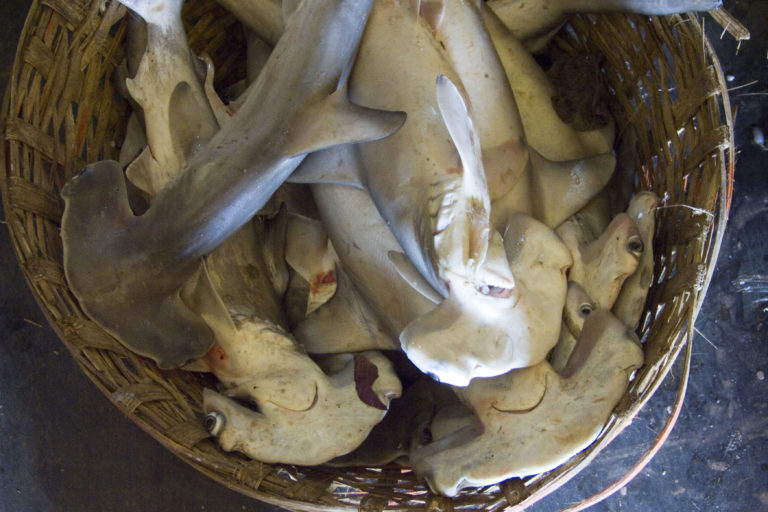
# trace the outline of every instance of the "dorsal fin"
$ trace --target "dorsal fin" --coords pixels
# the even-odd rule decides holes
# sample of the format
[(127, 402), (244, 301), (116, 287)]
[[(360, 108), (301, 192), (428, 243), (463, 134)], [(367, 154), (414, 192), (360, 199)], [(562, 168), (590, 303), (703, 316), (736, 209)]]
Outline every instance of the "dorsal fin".
[(346, 81), (343, 81), (341, 87), (328, 97), (311, 105), (295, 118), (290, 142), (286, 145), (284, 155), (288, 157), (297, 156), (342, 144), (376, 140), (388, 136), (400, 128), (405, 121), (406, 116), (404, 112), (385, 111), (367, 108), (353, 104), (347, 99)]

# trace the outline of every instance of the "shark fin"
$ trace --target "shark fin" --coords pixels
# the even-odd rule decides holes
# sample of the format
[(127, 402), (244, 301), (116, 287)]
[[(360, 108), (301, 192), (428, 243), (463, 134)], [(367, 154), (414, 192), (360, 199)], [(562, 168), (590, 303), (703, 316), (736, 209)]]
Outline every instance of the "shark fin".
[(232, 337), (236, 328), (227, 309), (210, 278), (206, 264), (203, 262), (195, 276), (184, 284), (180, 290), (180, 298), (185, 305), (196, 314), (200, 315), (213, 331), (217, 337), (221, 336)]
[(264, 242), (262, 246), (262, 250), (270, 281), (279, 296), (283, 296), (288, 288), (289, 276), (289, 271), (286, 262), (285, 254), (288, 219), (287, 207), (282, 203), (277, 214), (268, 225)]
[(532, 171), (531, 176), (531, 193), (535, 200), (533, 201), (534, 217), (551, 227), (557, 226), (582, 208), (609, 182), (614, 171), (616, 159), (612, 152), (602, 154), (577, 160), (558, 162), (549, 161), (530, 147)]
[(149, 146), (146, 146), (140, 154), (130, 163), (126, 169), (126, 176), (131, 183), (138, 189), (152, 197), (160, 190), (161, 186), (158, 185), (157, 178), (163, 174), (157, 162), (153, 157)]
[(446, 75), (439, 75), (437, 79), (437, 100), (439, 109), (446, 127), (459, 154), (463, 168), (463, 181), (472, 188), (472, 193), (487, 188), (482, 165), (482, 153), (479, 138), (469, 113), (467, 105), (457, 86)]
[(444, 19), (445, 9), (443, 1), (427, 0), (422, 0), (418, 2), (418, 11), (419, 15), (432, 30), (437, 30), (442, 23), (443, 19)]
[(215, 68), (213, 62), (207, 54), (204, 54), (199, 57), (206, 66), (206, 73), (204, 83), (204, 90), (209, 104), (217, 122), (218, 126), (222, 126), (229, 121), (233, 114), (232, 109), (225, 105), (215, 90), (214, 85)]
[(346, 93), (346, 86), (342, 86), (326, 98), (312, 105), (296, 116), (293, 123), (292, 140), (287, 145), (284, 153), (286, 157), (296, 156), (343, 144), (377, 140), (392, 134), (400, 128), (405, 121), (406, 116), (404, 112), (382, 111), (359, 106), (349, 102)]
[(321, 222), (296, 214), (290, 214), (288, 220), (285, 250), (285, 259), (290, 267), (309, 284), (309, 294), (306, 314), (310, 314), (333, 296), (336, 291), (336, 256), (329, 244), (328, 236)]
[(338, 283), (335, 296), (311, 314), (294, 328), (294, 335), (309, 353), (345, 353), (369, 350), (393, 350), (397, 348), (396, 341), (388, 335), (374, 314), (357, 292), (351, 280), (342, 269), (337, 268)]
[(444, 297), (434, 289), (418, 271), (404, 253), (395, 251), (388, 251), (388, 258), (398, 273), (409, 285), (423, 296), (432, 302), (438, 304), (443, 301)]
[(293, 183), (314, 184), (328, 184), (348, 186), (364, 189), (362, 184), (354, 147), (347, 145), (328, 149), (324, 151), (317, 152), (310, 154), (286, 181)]
[(465, 100), (457, 86), (446, 75), (439, 75), (436, 84), (437, 103), (445, 125), (459, 154), (462, 167), (459, 197), (440, 212), (437, 226), (442, 225), (441, 218), (453, 218), (435, 238), (437, 252), (448, 261), (457, 259), (456, 251), (462, 251), (460, 257), (464, 259), (461, 264), (476, 268), (484, 262), (487, 254), (490, 231), (490, 198), (483, 165), (480, 141)]

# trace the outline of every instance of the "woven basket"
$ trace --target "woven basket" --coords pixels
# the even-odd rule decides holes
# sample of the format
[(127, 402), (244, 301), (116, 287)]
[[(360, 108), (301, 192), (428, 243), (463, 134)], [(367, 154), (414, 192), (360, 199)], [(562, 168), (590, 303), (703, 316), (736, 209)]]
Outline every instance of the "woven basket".
[[(1, 119), (0, 179), (7, 220), (21, 266), (50, 323), (88, 377), (139, 426), (188, 463), (234, 490), (293, 510), (383, 510), (522, 509), (552, 492), (586, 466), (609, 441), (621, 432), (654, 393), (690, 336), (717, 258), (730, 201), (734, 156), (730, 109), (722, 73), (695, 15), (650, 18), (620, 15), (576, 16), (554, 42), (559, 51), (596, 53), (605, 56), (612, 111), (620, 134), (631, 124), (638, 134), (635, 188), (653, 190), (663, 199), (654, 246), (655, 276), (640, 331), (647, 359), (595, 444), (555, 470), (526, 479), (513, 479), (496, 486), (464, 491), (454, 500), (432, 495), (411, 472), (398, 467), (339, 469), (266, 464), (221, 451), (202, 427), (202, 387), (214, 385), (211, 377), (179, 371), (161, 371), (150, 361), (130, 353), (83, 314), (64, 280), (59, 225), (63, 207), (59, 192), (65, 181), (88, 162), (116, 157), (126, 127), (128, 106), (115, 92), (110, 76), (122, 58), (126, 9), (114, 0), (34, 0), (19, 44)], [(209, 53), (217, 66), (219, 87), (243, 77), (244, 31), (232, 17), (210, 1), (190, 0), (183, 10), (193, 51)], [(638, 472), (656, 451), (676, 419), (674, 410), (667, 427), (645, 455), (623, 480), (570, 509), (579, 510), (610, 494)]]

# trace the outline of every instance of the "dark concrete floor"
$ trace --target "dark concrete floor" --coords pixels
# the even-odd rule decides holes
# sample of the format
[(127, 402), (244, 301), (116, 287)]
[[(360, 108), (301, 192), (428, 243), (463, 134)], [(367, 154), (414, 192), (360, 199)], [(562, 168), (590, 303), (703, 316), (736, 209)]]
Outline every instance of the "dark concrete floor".
[[(697, 323), (698, 334), (694, 340), (692, 373), (686, 403), (672, 436), (647, 468), (616, 495), (592, 509), (598, 511), (741, 511), (768, 510), (768, 401), (768, 311), (768, 171), (765, 164), (768, 154), (750, 142), (754, 125), (768, 131), (768, 62), (767, 58), (768, 1), (733, 1), (725, 5), (751, 29), (753, 40), (743, 43), (740, 50), (707, 19), (708, 29), (728, 75), (732, 75), (732, 99), (738, 110), (736, 137), (739, 150), (736, 190), (730, 223), (715, 277)], [(72, 358), (46, 323), (19, 270), (5, 227), (0, 228), (0, 469), (0, 511), (43, 512), (233, 511), (273, 509), (218, 485), (177, 459), (122, 415), (77, 368)], [(679, 365), (634, 423), (587, 469), (551, 497), (531, 508), (535, 511), (557, 510), (596, 492), (620, 476), (656, 436), (673, 401), (680, 374)], [(0, 0), (0, 90), (4, 90), (28, 1)], [(749, 278), (762, 275), (762, 282)]]

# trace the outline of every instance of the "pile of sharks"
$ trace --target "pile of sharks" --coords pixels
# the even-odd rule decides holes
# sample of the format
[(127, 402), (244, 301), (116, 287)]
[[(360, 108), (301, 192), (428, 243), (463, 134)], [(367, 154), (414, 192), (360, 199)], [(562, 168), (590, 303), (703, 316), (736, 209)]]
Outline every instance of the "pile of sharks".
[(214, 86), (213, 62), (190, 52), (181, 16), (182, 0), (120, 0), (130, 9), (126, 59), (115, 72), (115, 85), (134, 107), (119, 159), (92, 163), (66, 183), (61, 231), (66, 279), (84, 312), (128, 348), (163, 367), (214, 373), (220, 386), (203, 391), (204, 425), (225, 451), (238, 451), (263, 462), (305, 465), (367, 466), (397, 463), (413, 468), (433, 490), (450, 497), (465, 489), (551, 470), (593, 442), (644, 359), (636, 333), (652, 281), (656, 194), (635, 193), (631, 131), (617, 139), (613, 122), (577, 131), (553, 107), (554, 85), (533, 57), (574, 11), (588, 9), (653, 14), (716, 8), (717, 2), (450, 0), (220, 0), (248, 28), (247, 79), (229, 87), (226, 103)]

